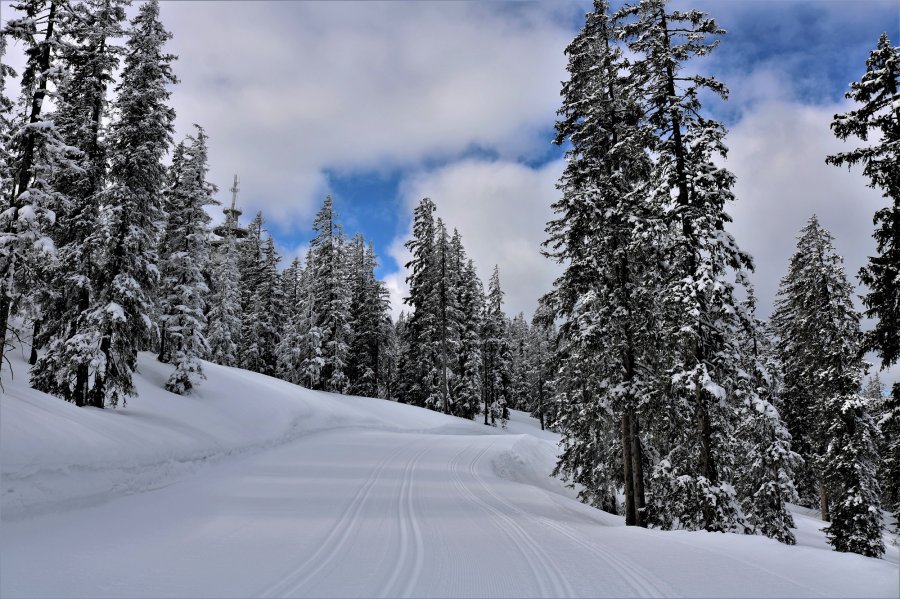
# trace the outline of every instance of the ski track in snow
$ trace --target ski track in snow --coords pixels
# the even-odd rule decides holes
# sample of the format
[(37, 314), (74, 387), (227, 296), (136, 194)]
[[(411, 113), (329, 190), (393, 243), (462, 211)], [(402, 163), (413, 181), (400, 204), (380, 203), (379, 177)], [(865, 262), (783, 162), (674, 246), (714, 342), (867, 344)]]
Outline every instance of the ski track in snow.
[[(414, 507), (413, 496), (415, 471), (419, 461), (429, 448), (426, 446), (409, 460), (406, 466), (397, 504), (397, 521), (400, 527), (400, 546), (396, 556), (396, 563), (392, 573), (387, 582), (376, 595), (380, 597), (407, 597), (411, 595), (411, 590), (417, 583), (421, 574), (424, 561), (425, 548), (420, 527)], [(402, 583), (401, 575), (407, 570), (406, 583), (401, 590), (394, 589)], [(413, 558), (408, 557), (411, 550)]]
[(352, 537), (352, 533), (359, 527), (364, 505), (387, 467), (401, 455), (408, 445), (400, 445), (376, 466), (341, 516), (331, 529), (329, 533), (316, 552), (301, 563), (297, 568), (273, 585), (257, 593), (258, 596), (267, 598), (298, 595), (303, 588), (339, 556)]
[[(211, 365), (204, 397), (176, 398), (159, 389), (168, 369), (143, 356), (142, 404), (125, 412), (80, 409), (42, 396), (15, 379), (2, 398), (2, 536), (0, 540), (0, 595), (5, 597), (246, 596), (267, 597), (460, 597), (897, 596), (897, 547), (889, 546), (885, 561), (829, 551), (818, 528), (799, 518), (806, 546), (790, 548), (760, 537), (626, 529), (621, 519), (577, 503), (559, 481), (550, 479), (556, 439), (519, 412), (506, 432), (396, 403), (313, 392), (262, 376)], [(111, 464), (106, 457), (119, 448), (129, 452)]]
[[(458, 489), (472, 502), (492, 516), (494, 523), (502, 522), (506, 525), (499, 528), (517, 547), (529, 566), (529, 571), (536, 574), (536, 582), (542, 596), (563, 597), (572, 597), (574, 593), (571, 587), (554, 563), (547, 555), (538, 542), (514, 519), (505, 512), (481, 498), (468, 487), (459, 475), (459, 463), (450, 467), (455, 474)], [(495, 444), (497, 440), (492, 440), (468, 463), (467, 472), (470, 478), (478, 483), (482, 490), (487, 489), (477, 471), (477, 465), (482, 458)], [(509, 504), (501, 500), (501, 505), (509, 508)]]

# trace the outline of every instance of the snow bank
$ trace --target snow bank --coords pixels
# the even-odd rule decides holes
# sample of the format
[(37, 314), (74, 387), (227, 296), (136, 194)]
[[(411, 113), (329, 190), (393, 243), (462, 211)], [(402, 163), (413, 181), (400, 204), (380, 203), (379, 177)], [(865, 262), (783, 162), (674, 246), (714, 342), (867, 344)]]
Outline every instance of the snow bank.
[(164, 486), (191, 474), (205, 464), (278, 446), (319, 431), (358, 427), (415, 432), (471, 433), (480, 430), (479, 425), (425, 410), (377, 399), (343, 396), (308, 390), (268, 376), (203, 362), (208, 379), (190, 396), (178, 396), (162, 389), (173, 367), (158, 362), (152, 353), (141, 353), (135, 381), (139, 396), (130, 400), (126, 407), (115, 409), (80, 408), (28, 387), (28, 367), (19, 350), (11, 355), (15, 379), (5, 380), (0, 409), (0, 492), (4, 520), (102, 502), (111, 498)]

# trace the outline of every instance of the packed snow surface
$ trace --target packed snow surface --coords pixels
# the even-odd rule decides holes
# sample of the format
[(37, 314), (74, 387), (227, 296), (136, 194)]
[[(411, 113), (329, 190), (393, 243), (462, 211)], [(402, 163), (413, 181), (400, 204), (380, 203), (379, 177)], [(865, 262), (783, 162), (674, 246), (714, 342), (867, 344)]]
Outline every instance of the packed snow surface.
[(142, 353), (136, 382), (140, 395), (121, 410), (82, 409), (29, 389), (22, 355), (13, 356), (15, 380), (4, 376), (0, 420), (0, 460), (2, 464), (0, 559), (1, 597), (229, 597), (359, 596), (472, 597), (656, 597), (898, 597), (900, 590), (896, 544), (881, 560), (830, 551), (815, 515), (797, 508), (798, 546), (789, 547), (761, 537), (692, 532), (665, 532), (624, 527), (622, 519), (580, 504), (561, 482), (550, 477), (559, 439), (522, 413), (514, 413), (506, 431), (391, 402), (315, 392), (255, 373), (204, 364), (209, 379), (192, 396), (180, 397), (161, 390), (171, 368)]

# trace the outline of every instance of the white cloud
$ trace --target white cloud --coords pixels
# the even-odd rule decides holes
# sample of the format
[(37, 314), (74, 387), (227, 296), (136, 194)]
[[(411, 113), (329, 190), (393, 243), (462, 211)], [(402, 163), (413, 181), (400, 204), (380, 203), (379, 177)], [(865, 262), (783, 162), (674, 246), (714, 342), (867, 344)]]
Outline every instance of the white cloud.
[(187, 131), (192, 121), (203, 123), (210, 135), (211, 177), (223, 187), (237, 171), (244, 181), (241, 203), (249, 213), (263, 208), (272, 225), (289, 232), (305, 225), (328, 188), (323, 172), (420, 166), (425, 159), (450, 159), (471, 148), (484, 148), (511, 160), (543, 148), (547, 142), (541, 135), (558, 106), (558, 83), (564, 76), (564, 49), (572, 34), (551, 7), (462, 3), (232, 3), (226, 5), (182, 2), (164, 4), (161, 17), (174, 34), (169, 49), (182, 57), (174, 67), (182, 81), (173, 92), (179, 131)]
[[(500, 270), (501, 288), (506, 292), (505, 309), (509, 315), (523, 312), (530, 318), (541, 295), (550, 290), (554, 279), (560, 272), (559, 267), (540, 253), (540, 247), (546, 236), (544, 229), (552, 214), (551, 205), (557, 196), (555, 184), (563, 169), (563, 161), (554, 161), (536, 170), (515, 162), (464, 160), (435, 170), (416, 173), (403, 183), (404, 203), (410, 212), (422, 197), (431, 197), (438, 207), (437, 216), (443, 218), (449, 229), (458, 228), (467, 252), (474, 261), (482, 280), (486, 281), (496, 263)], [(396, 238), (389, 252), (401, 266), (409, 260), (409, 254), (402, 244), (409, 237), (408, 229), (406, 235)], [(387, 277), (406, 294), (406, 286), (399, 283), (406, 275), (405, 269)], [(395, 303), (395, 315), (400, 311)]]
[(731, 130), (727, 142), (730, 148), (727, 165), (737, 176), (735, 191), (738, 200), (730, 210), (735, 220), (733, 231), (742, 247), (754, 255), (758, 269), (754, 277), (763, 316), (768, 316), (781, 277), (786, 273), (789, 259), (795, 249), (797, 234), (812, 214), (816, 214), (821, 224), (835, 236), (835, 248), (844, 257), (846, 271), (851, 281), (856, 282), (856, 273), (874, 251), (872, 215), (885, 201), (879, 192), (866, 187), (866, 182), (858, 170), (849, 171), (824, 164), (825, 156), (848, 148), (833, 136), (829, 127), (833, 114), (847, 110), (845, 105), (810, 106), (792, 102), (766, 101), (754, 105)]

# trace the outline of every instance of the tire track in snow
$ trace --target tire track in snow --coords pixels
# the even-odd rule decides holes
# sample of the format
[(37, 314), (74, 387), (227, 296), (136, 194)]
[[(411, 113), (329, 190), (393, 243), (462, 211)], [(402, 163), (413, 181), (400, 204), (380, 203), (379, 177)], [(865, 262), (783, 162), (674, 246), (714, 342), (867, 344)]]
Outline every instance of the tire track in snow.
[[(544, 597), (572, 597), (575, 593), (564, 576), (542, 548), (526, 530), (507, 514), (479, 497), (467, 486), (460, 475), (459, 464), (468, 447), (451, 460), (451, 471), (454, 475), (454, 482), (457, 488), (472, 502), (476, 504), (493, 516), (496, 521), (502, 521), (507, 526), (498, 526), (513, 542), (527, 563), (530, 572), (535, 573), (540, 595)], [(485, 454), (497, 441), (493, 440), (487, 445), (469, 462), (467, 469), (469, 475), (479, 482), (480, 486), (485, 486), (476, 470), (477, 464)], [(517, 513), (524, 514), (521, 510), (516, 509)]]
[[(420, 576), (424, 561), (424, 553), (425, 549), (417, 514), (414, 507), (413, 494), (416, 467), (421, 459), (431, 446), (426, 446), (409, 460), (404, 471), (404, 475), (397, 506), (397, 516), (400, 528), (400, 547), (395, 566), (389, 579), (375, 596), (384, 597), (409, 597)], [(394, 590), (407, 566), (409, 559), (410, 546), (412, 546), (413, 564), (402, 590)]]
[(411, 443), (397, 448), (374, 468), (349, 505), (341, 515), (317, 550), (300, 564), (277, 582), (256, 594), (258, 596), (268, 598), (273, 597), (296, 596), (299, 590), (336, 558), (346, 544), (358, 522), (362, 508), (387, 466), (392, 463)]

